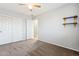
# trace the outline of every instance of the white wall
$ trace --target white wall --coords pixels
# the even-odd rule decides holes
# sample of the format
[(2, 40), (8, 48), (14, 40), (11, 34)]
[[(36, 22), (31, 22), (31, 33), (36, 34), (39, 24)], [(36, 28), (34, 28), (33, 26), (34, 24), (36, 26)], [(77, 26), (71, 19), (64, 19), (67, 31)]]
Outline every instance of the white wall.
[[(78, 24), (77, 25), (77, 26), (74, 30), (74, 26), (70, 25), (66, 26), (66, 28), (64, 28), (63, 24), (62, 26), (63, 22), (63, 19), (62, 18), (64, 17), (78, 15), (79, 16), (79, 6), (78, 8), (79, 4), (67, 4), (69, 5), (62, 6), (54, 10), (49, 11), (49, 12), (39, 16), (38, 19), (39, 19), (38, 22), (38, 32), (39, 40), (44, 41), (49, 43), (54, 44), (67, 48), (72, 49), (78, 51), (79, 51), (79, 24)], [(79, 19), (78, 17), (78, 22), (79, 23)]]

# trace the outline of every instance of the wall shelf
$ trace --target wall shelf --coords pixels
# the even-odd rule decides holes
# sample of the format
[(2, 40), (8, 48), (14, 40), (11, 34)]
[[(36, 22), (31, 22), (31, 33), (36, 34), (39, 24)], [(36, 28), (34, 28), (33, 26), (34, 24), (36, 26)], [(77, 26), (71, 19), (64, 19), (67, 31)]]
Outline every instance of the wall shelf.
[[(67, 25), (74, 25), (74, 28), (76, 28), (77, 21), (77, 17), (78, 17), (76, 14), (75, 16), (65, 17), (63, 18), (64, 22), (63, 24), (65, 28), (66, 26)], [(74, 21), (72, 22), (69, 23), (69, 21), (67, 24), (67, 20)]]
[(71, 25), (76, 24), (78, 23), (63, 23), (63, 25)]

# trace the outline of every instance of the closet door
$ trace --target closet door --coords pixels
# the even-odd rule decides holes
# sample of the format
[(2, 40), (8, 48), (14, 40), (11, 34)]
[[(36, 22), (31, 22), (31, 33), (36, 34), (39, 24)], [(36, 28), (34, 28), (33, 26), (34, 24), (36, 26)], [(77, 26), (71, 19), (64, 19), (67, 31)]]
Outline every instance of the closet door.
[(26, 31), (26, 25), (25, 20), (17, 17), (9, 16), (4, 16), (0, 15), (0, 45), (3, 44), (10, 43), (23, 40), (26, 40), (26, 33), (27, 29)]
[(12, 33), (10, 20), (11, 20), (9, 17), (0, 15), (0, 45), (3, 44), (11, 42), (12, 34), (10, 33)]
[(24, 19), (19, 19), (21, 18), (14, 17), (11, 22), (12, 24), (12, 40), (11, 38), (12, 42), (14, 42), (24, 40), (26, 39), (26, 29), (25, 31), (26, 27)]

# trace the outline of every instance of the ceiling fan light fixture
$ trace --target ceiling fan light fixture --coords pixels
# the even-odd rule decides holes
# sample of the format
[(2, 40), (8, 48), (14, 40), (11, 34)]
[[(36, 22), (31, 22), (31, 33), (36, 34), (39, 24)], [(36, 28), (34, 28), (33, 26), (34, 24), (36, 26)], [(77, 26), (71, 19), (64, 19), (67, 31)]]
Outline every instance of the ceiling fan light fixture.
[(29, 9), (33, 9), (32, 5), (29, 4), (28, 7)]

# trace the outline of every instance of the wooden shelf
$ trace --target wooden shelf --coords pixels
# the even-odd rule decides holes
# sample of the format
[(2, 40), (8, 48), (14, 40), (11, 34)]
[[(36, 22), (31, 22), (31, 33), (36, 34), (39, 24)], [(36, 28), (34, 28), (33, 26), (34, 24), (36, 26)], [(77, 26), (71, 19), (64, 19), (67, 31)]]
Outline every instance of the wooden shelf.
[(63, 23), (63, 25), (69, 25), (73, 24), (73, 25), (78, 23)]
[(63, 20), (73, 18), (77, 18), (78, 16), (76, 14), (75, 16), (67, 17), (63, 18)]

